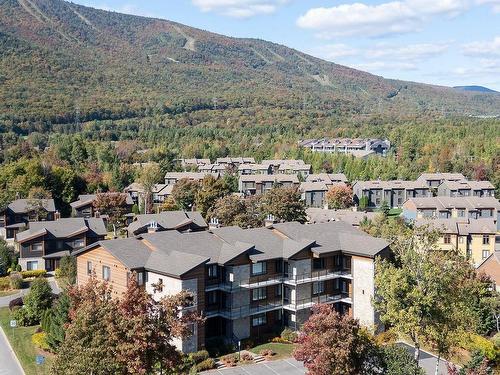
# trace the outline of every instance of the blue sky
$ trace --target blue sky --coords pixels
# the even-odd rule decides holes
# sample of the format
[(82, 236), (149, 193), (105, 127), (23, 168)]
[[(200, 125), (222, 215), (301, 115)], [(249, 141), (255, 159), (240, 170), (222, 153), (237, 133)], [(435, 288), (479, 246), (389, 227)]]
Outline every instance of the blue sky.
[(324, 59), (363, 70), (386, 77), (452, 86), (461, 85), (481, 85), (500, 91), (500, 0), (360, 0), (354, 1), (342, 0), (104, 0), (72, 0), (80, 4), (126, 13), (157, 17), (172, 20), (191, 26), (230, 36), (259, 38), (283, 44)]

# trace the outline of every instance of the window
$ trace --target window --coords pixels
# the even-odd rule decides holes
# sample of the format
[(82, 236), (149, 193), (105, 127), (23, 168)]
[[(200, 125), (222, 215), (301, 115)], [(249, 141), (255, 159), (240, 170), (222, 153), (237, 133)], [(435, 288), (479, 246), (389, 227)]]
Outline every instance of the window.
[(278, 297), (282, 296), (282, 285), (276, 285), (276, 288), (275, 295)]
[(465, 209), (458, 209), (457, 214), (458, 217), (465, 217)]
[(446, 244), (450, 244), (451, 242), (451, 235), (449, 234), (444, 234), (444, 243)]
[(255, 301), (266, 299), (266, 289), (264, 286), (263, 288), (259, 288), (255, 289), (252, 290), (252, 300)]
[(489, 235), (483, 235), (483, 245), (489, 245), (490, 241), (490, 239)]
[(281, 260), (276, 260), (275, 263), (275, 270), (277, 274), (278, 272), (278, 274), (283, 272), (283, 261)]
[(313, 269), (315, 270), (324, 269), (325, 263), (325, 262), (324, 258), (314, 258), (313, 261)]
[(265, 325), (267, 322), (266, 314), (261, 314), (254, 316), (252, 319), (252, 325), (253, 327)]
[(102, 266), (102, 277), (104, 280), (109, 281), (110, 279), (110, 267), (106, 266)]
[(161, 293), (162, 291), (163, 293), (163, 288), (164, 284), (163, 283), (163, 279), (161, 278), (159, 278), (157, 283), (155, 287), (156, 291)]
[(208, 266), (208, 277), (211, 278), (216, 278), (218, 275), (218, 266), (215, 264)]
[(27, 264), (27, 270), (30, 271), (34, 270), (38, 270), (38, 261), (28, 261)]
[(253, 262), (251, 271), (252, 275), (261, 275), (266, 273), (266, 263), (264, 262), (257, 262), (259, 263), (254, 263)]
[(32, 246), (32, 251), (42, 251), (43, 249), (43, 243), (39, 242), (40, 243), (33, 243)]
[(318, 282), (314, 282), (313, 285), (313, 294), (317, 295), (318, 294), (324, 293), (325, 288), (325, 284), (324, 281), (320, 281)]
[(348, 291), (348, 282), (344, 280), (342, 280), (341, 285), (341, 289), (342, 293), (347, 293)]
[(340, 286), (339, 288), (339, 279), (334, 279), (333, 282), (334, 286), (334, 290), (339, 290)]
[(136, 275), (137, 284), (140, 286), (144, 285), (144, 273), (142, 272), (138, 272)]
[(341, 266), (342, 264), (342, 256), (340, 255), (335, 255), (334, 259), (335, 265), (336, 266)]
[(472, 257), (472, 250), (468, 248), (467, 250), (466, 248), (466, 258), (469, 259)]
[(74, 242), (74, 248), (78, 248), (83, 247), (85, 246), (85, 242), (84, 239), (76, 239)]
[(277, 321), (281, 321), (283, 317), (283, 311), (281, 310), (277, 310), (276, 313), (277, 313), (276, 315), (276, 319)]
[(465, 237), (461, 236), (459, 238), (459, 243), (462, 244), (464, 243), (464, 238)]
[(64, 241), (60, 240), (56, 241), (56, 248), (59, 250), (63, 249), (64, 245)]
[(217, 293), (216, 291), (212, 291), (208, 293), (207, 292), (207, 296), (208, 304), (211, 305), (216, 304), (217, 302)]
[(482, 258), (483, 260), (489, 257), (490, 253), (490, 251), (488, 250), (483, 250), (482, 253)]
[(87, 275), (91, 275), (93, 270), (92, 262), (91, 261), (87, 261)]

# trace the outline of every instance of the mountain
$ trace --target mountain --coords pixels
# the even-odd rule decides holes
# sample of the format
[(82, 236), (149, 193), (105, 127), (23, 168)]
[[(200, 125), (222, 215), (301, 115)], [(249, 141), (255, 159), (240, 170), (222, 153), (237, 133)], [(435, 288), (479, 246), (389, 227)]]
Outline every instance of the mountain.
[(488, 88), (483, 86), (472, 85), (470, 86), (454, 86), (453, 88), (465, 91), (481, 92), (486, 93), (499, 93), (499, 92)]
[(28, 122), (33, 123), (42, 131), (50, 124), (62, 124), (79, 121), (149, 117), (164, 114), (177, 114), (205, 109), (246, 108), (291, 108), (320, 110), (324, 113), (350, 116), (377, 113), (397, 114), (402, 116), (456, 114), (488, 115), (500, 109), (500, 96), (488, 93), (455, 90), (451, 88), (387, 79), (316, 58), (284, 46), (260, 40), (227, 37), (169, 21), (123, 14), (90, 8), (59, 0), (0, 0), (0, 86), (0, 128)]

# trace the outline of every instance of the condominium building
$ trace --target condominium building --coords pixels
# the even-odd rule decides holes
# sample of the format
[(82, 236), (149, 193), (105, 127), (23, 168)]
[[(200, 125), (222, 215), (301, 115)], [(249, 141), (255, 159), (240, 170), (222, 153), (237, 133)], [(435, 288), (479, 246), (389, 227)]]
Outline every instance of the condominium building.
[(356, 157), (363, 158), (374, 154), (385, 155), (391, 146), (390, 142), (388, 140), (376, 139), (364, 139), (358, 138), (354, 139), (350, 138), (334, 138), (330, 139), (326, 138), (320, 139), (309, 139), (299, 142), (299, 146), (309, 149), (314, 152), (337, 153), (341, 153), (350, 154)]
[(368, 207), (373, 208), (381, 207), (385, 201), (390, 207), (401, 207), (406, 200), (410, 198), (423, 197), (428, 197), (432, 195), (428, 186), (423, 181), (403, 181), (399, 180), (385, 181), (376, 180), (372, 181), (358, 181), (353, 184), (353, 190), (354, 200), (357, 205), (363, 197), (368, 197)]
[(62, 257), (70, 255), (74, 250), (82, 248), (93, 243), (104, 239), (107, 233), (106, 226), (102, 218), (66, 218), (53, 221), (30, 222), (27, 230), (17, 233), (15, 239), (15, 246), (20, 255), (19, 262), (23, 270), (39, 270), (55, 271), (59, 266), (59, 262)]
[(296, 175), (288, 175), (284, 174), (272, 175), (264, 175), (260, 174), (258, 175), (241, 175), (239, 178), (239, 192), (248, 195), (258, 195), (262, 194), (271, 189), (275, 186), (292, 187), (298, 188), (300, 183)]
[(320, 173), (316, 174), (310, 174), (306, 177), (305, 181), (308, 182), (323, 182), (328, 185), (335, 183), (347, 183), (348, 181), (346, 176), (342, 173)]
[[(70, 203), (72, 210), (72, 217), (82, 217), (86, 218), (93, 217), (97, 214), (97, 212), (94, 207), (94, 203), (97, 198), (97, 194), (83, 194), (78, 196), (78, 200)], [(131, 195), (123, 192), (125, 200), (124, 205), (125, 212), (130, 213), (132, 210), (132, 206), (135, 204)]]
[(78, 284), (84, 284), (92, 273), (112, 284), (115, 295), (125, 292), (130, 275), (135, 272), (138, 280), (155, 299), (187, 290), (194, 294), (196, 310), (206, 318), (205, 324), (193, 325), (191, 337), (175, 342), (181, 351), (190, 352), (203, 348), (207, 340), (220, 337), (229, 342), (254, 337), (286, 327), (298, 329), (310, 315), (312, 306), (317, 303), (331, 304), (338, 312), (350, 314), (367, 327), (374, 328), (378, 323), (371, 301), (374, 296), (375, 258), (389, 256), (388, 242), (370, 236), (343, 222), (304, 225), (294, 222), (277, 224), (267, 228), (245, 229), (229, 227), (194, 233), (182, 233), (175, 231), (147, 233), (133, 238), (101, 241), (75, 252), (77, 258)]
[(135, 215), (132, 222), (128, 225), (127, 230), (128, 236), (132, 237), (133, 236), (148, 233), (172, 230), (181, 231), (199, 231), (208, 229), (208, 225), (202, 216), (200, 212), (194, 211), (168, 211), (155, 214), (143, 214)]
[(487, 181), (471, 181), (462, 180), (458, 181), (445, 181), (440, 184), (437, 189), (437, 196), (460, 197), (474, 196), (481, 197), (494, 197), (495, 188), (491, 182)]
[(417, 179), (417, 181), (421, 181), (426, 183), (429, 187), (433, 188), (437, 188), (441, 184), (446, 181), (462, 181), (467, 179), (463, 174), (459, 173), (437, 173), (422, 173)]
[(500, 203), (495, 197), (477, 197), (473, 196), (465, 197), (455, 197), (437, 196), (439, 197), (415, 198), (409, 198), (403, 205), (403, 211), (402, 215), (407, 219), (436, 218), (456, 218), (466, 222), (467, 219), (492, 218), (500, 229), (498, 219), (500, 216)]
[(415, 225), (419, 227), (425, 226), (432, 230), (437, 230), (440, 234), (436, 245), (438, 249), (444, 251), (457, 250), (477, 267), (486, 259), (495, 252), (495, 245), (497, 230), (495, 221), (491, 218), (486, 218), (472, 219), (468, 218), (464, 219), (456, 218), (421, 218), (414, 221)]
[(186, 179), (194, 181), (199, 181), (203, 180), (206, 176), (211, 175), (216, 178), (218, 178), (220, 174), (209, 172), (208, 173), (202, 172), (167, 172), (165, 175), (165, 185), (173, 185), (182, 179)]
[(29, 222), (38, 221), (53, 221), (56, 217), (56, 211), (55, 204), (53, 199), (17, 199), (9, 204), (2, 210), (0, 210), (0, 238), (2, 238), (9, 242), (12, 242), (18, 232), (23, 230), (28, 226)]

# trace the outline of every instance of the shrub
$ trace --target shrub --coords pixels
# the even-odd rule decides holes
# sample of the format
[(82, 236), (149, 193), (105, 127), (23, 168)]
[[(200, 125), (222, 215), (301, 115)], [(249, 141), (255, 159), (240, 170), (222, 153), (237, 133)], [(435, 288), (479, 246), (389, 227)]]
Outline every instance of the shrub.
[(292, 343), (296, 341), (298, 336), (296, 332), (288, 328), (285, 328), (281, 333), (281, 339), (282, 339), (290, 343)]
[(375, 341), (378, 345), (382, 345), (391, 344), (395, 343), (398, 337), (396, 333), (390, 330), (387, 331), (383, 332), (382, 332), (374, 337)]
[(77, 272), (76, 265), (76, 258), (71, 256), (66, 256), (61, 258), (60, 263), (59, 273), (59, 277), (65, 277), (70, 284), (74, 284), (76, 281), (76, 276)]
[(11, 288), (10, 278), (8, 277), (1, 277), (0, 280), (0, 290), (2, 291), (7, 290)]
[(477, 352), (491, 361), (495, 361), (495, 362), (500, 360), (500, 353), (495, 347), (494, 343), (486, 338), (475, 334), (471, 334), (468, 339), (464, 343), (463, 347), (471, 352)]
[(51, 288), (46, 279), (38, 277), (32, 283), (30, 290), (24, 299), (24, 308), (17, 311), (18, 319), (21, 325), (25, 326), (37, 324), (39, 323), (45, 310), (51, 307), (53, 297)]
[(23, 285), (23, 278), (20, 273), (16, 272), (14, 272), (10, 274), (10, 285), (12, 289), (21, 289)]
[(271, 342), (276, 343), (288, 344), (291, 342), (279, 336), (276, 337), (272, 338)]
[(32, 343), (37, 347), (43, 350), (49, 351), (49, 347), (46, 340), (46, 333), (44, 332), (40, 332), (32, 335)]
[(199, 372), (210, 370), (215, 368), (216, 366), (215, 360), (212, 358), (208, 358), (204, 360), (196, 365), (196, 371)]
[(14, 299), (9, 302), (9, 308), (11, 311), (15, 309), (15, 308), (19, 308), (23, 306), (23, 298), (21, 297), (19, 297)]
[(264, 357), (271, 357), (275, 355), (275, 352), (271, 349), (262, 349), (259, 354)]
[(221, 362), (225, 364), (228, 367), (235, 367), (238, 362), (238, 355), (236, 354), (229, 354), (220, 358)]
[(500, 349), (500, 333), (496, 333), (493, 337), (492, 340), (494, 344), (494, 346), (498, 349)]
[(34, 278), (42, 276), (46, 276), (47, 272), (46, 270), (34, 270), (30, 271), (22, 271), (21, 274), (23, 279), (30, 278)]
[(249, 361), (253, 361), (253, 357), (250, 353), (244, 352), (246, 353), (241, 354), (241, 360), (244, 361), (248, 362)]
[(201, 350), (201, 351), (190, 353), (188, 357), (191, 360), (196, 364), (198, 364), (204, 361), (209, 358), (209, 354), (208, 351), (204, 350)]

